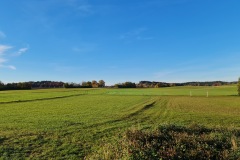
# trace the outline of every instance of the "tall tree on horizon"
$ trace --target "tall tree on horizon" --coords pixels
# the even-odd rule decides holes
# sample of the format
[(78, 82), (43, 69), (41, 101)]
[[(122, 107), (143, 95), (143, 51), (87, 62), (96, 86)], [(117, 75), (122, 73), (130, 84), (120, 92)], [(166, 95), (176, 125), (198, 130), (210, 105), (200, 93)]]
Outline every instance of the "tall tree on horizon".
[(240, 97), (240, 77), (238, 80), (238, 86), (237, 84), (238, 88), (238, 94)]
[(99, 83), (99, 87), (105, 87), (105, 81), (103, 80), (99, 80), (98, 85)]
[(0, 89), (4, 88), (4, 84), (1, 80), (0, 83)]
[(93, 88), (97, 88), (99, 85), (96, 80), (92, 80), (92, 86)]

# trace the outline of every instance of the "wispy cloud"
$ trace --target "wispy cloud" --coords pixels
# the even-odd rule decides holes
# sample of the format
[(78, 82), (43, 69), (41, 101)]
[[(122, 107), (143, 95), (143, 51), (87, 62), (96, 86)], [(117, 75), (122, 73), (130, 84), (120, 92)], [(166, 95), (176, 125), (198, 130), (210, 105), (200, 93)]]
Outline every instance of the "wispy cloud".
[(19, 56), (28, 50), (28, 48), (22, 48), (18, 50), (15, 54), (12, 54), (8, 51), (10, 50), (14, 47), (13, 46), (5, 45), (0, 44), (0, 68), (5, 68), (13, 70), (16, 70), (16, 67), (15, 66), (6, 64), (9, 60), (9, 58), (12, 56), (10, 55)]
[(0, 39), (3, 38), (5, 38), (7, 36), (3, 33), (5, 32), (0, 31)]
[(12, 46), (6, 45), (1, 45), (0, 43), (0, 57), (2, 55), (7, 51), (12, 48)]
[(0, 64), (0, 68), (5, 68), (13, 70), (16, 70), (16, 67), (12, 65), (4, 65)]
[(8, 68), (14, 70), (16, 70), (16, 67), (12, 65), (7, 65), (9, 66), (5, 66)]
[(5, 45), (0, 45), (0, 68), (6, 68), (14, 70), (16, 69), (16, 67), (11, 65), (5, 65), (5, 63), (9, 60), (5, 58), (4, 57), (7, 51), (11, 49), (12, 47), (13, 46)]
[(128, 41), (128, 42), (136, 40), (151, 40), (154, 38), (152, 37), (143, 35), (143, 33), (147, 31), (147, 29), (145, 28), (140, 28), (133, 30), (134, 31), (127, 32), (121, 35), (120, 34), (120, 39)]
[(16, 56), (19, 56), (26, 52), (29, 48), (25, 47), (27, 48), (22, 48), (18, 50), (15, 54), (12, 55)]
[(5, 58), (1, 58), (0, 56), (0, 64), (1, 64), (7, 61)]

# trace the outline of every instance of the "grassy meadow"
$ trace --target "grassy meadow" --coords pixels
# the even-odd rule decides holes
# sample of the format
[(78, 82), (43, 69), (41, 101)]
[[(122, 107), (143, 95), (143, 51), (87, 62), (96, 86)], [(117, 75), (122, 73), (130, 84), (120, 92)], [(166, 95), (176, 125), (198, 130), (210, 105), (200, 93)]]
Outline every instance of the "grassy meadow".
[[(236, 130), (240, 128), (240, 99), (237, 95), (237, 91), (236, 86), (223, 86), (219, 87), (183, 87), (136, 89), (50, 89), (15, 91), (0, 91), (0, 155), (1, 159), (112, 159), (110, 152), (120, 151), (125, 149), (119, 149), (119, 145), (130, 130), (132, 135), (136, 134), (136, 130), (142, 131), (140, 135), (146, 132), (158, 130), (160, 125), (193, 126), (200, 125), (210, 129), (214, 128), (226, 130)], [(239, 145), (239, 134), (235, 135), (234, 144)], [(138, 159), (139, 155), (132, 157), (124, 157), (127, 159)], [(235, 151), (239, 154), (239, 149), (235, 147)], [(224, 149), (222, 157), (226, 156)], [(145, 159), (141, 156), (140, 159)]]

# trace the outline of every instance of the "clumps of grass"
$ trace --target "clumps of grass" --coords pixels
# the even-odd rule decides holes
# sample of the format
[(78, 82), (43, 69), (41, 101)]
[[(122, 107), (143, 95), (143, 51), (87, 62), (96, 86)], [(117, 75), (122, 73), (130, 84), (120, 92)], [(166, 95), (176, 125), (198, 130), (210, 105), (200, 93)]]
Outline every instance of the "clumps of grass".
[(102, 155), (98, 153), (94, 158), (100, 159), (104, 158), (105, 159), (149, 159), (153, 160), (166, 159), (195, 159), (199, 160), (216, 159), (234, 159), (238, 160), (240, 156), (240, 130), (236, 130), (220, 129), (212, 128), (212, 129), (201, 126), (196, 125), (185, 127), (186, 126), (166, 125), (162, 125), (158, 129), (150, 131), (142, 130), (128, 130), (122, 139), (115, 144), (105, 144), (101, 150)]
[(130, 130), (126, 133), (129, 146), (129, 158), (132, 159), (199, 159), (237, 159), (240, 157), (239, 140), (239, 135), (240, 131), (235, 130), (230, 131), (225, 129), (211, 129), (201, 126), (194, 125), (194, 126), (187, 127), (172, 125), (166, 126), (160, 126), (158, 130), (152, 131)]
[(122, 138), (121, 134), (120, 134), (114, 138), (110, 141), (107, 141), (103, 140), (100, 143), (99, 149), (94, 151), (89, 155), (88, 155), (83, 159), (92, 160), (105, 160), (122, 159), (129, 159), (128, 148), (129, 144), (127, 142), (126, 136), (125, 134)]

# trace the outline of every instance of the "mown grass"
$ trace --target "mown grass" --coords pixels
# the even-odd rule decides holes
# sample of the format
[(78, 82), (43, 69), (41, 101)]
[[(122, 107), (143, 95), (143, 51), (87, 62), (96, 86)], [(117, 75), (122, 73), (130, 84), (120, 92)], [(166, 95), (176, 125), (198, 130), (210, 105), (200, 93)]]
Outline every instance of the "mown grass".
[[(132, 128), (143, 131), (155, 131), (159, 129), (159, 125), (164, 125), (173, 124), (179, 126), (187, 126), (195, 124), (205, 125), (208, 128), (222, 128), (231, 130), (240, 128), (240, 120), (239, 116), (240, 110), (240, 98), (236, 96), (230, 96), (237, 94), (231, 85), (230, 87), (214, 87), (212, 91), (215, 95), (207, 97), (201, 94), (191, 97), (188, 95), (184, 96), (180, 94), (187, 92), (191, 88), (193, 93), (194, 89), (198, 90), (205, 91), (205, 87), (200, 88), (182, 87), (154, 89), (57, 89), (41, 90), (19, 91), (6, 91), (0, 92), (0, 157), (3, 159), (24, 159), (28, 158), (39, 159), (95, 159), (100, 154), (105, 155), (117, 146), (116, 142), (122, 141), (128, 130)], [(170, 92), (176, 91), (179, 95), (169, 96), (161, 96), (162, 90)], [(110, 148), (103, 150), (107, 144)], [(226, 96), (217, 96), (221, 93)], [(207, 87), (208, 90), (212, 87)]]

